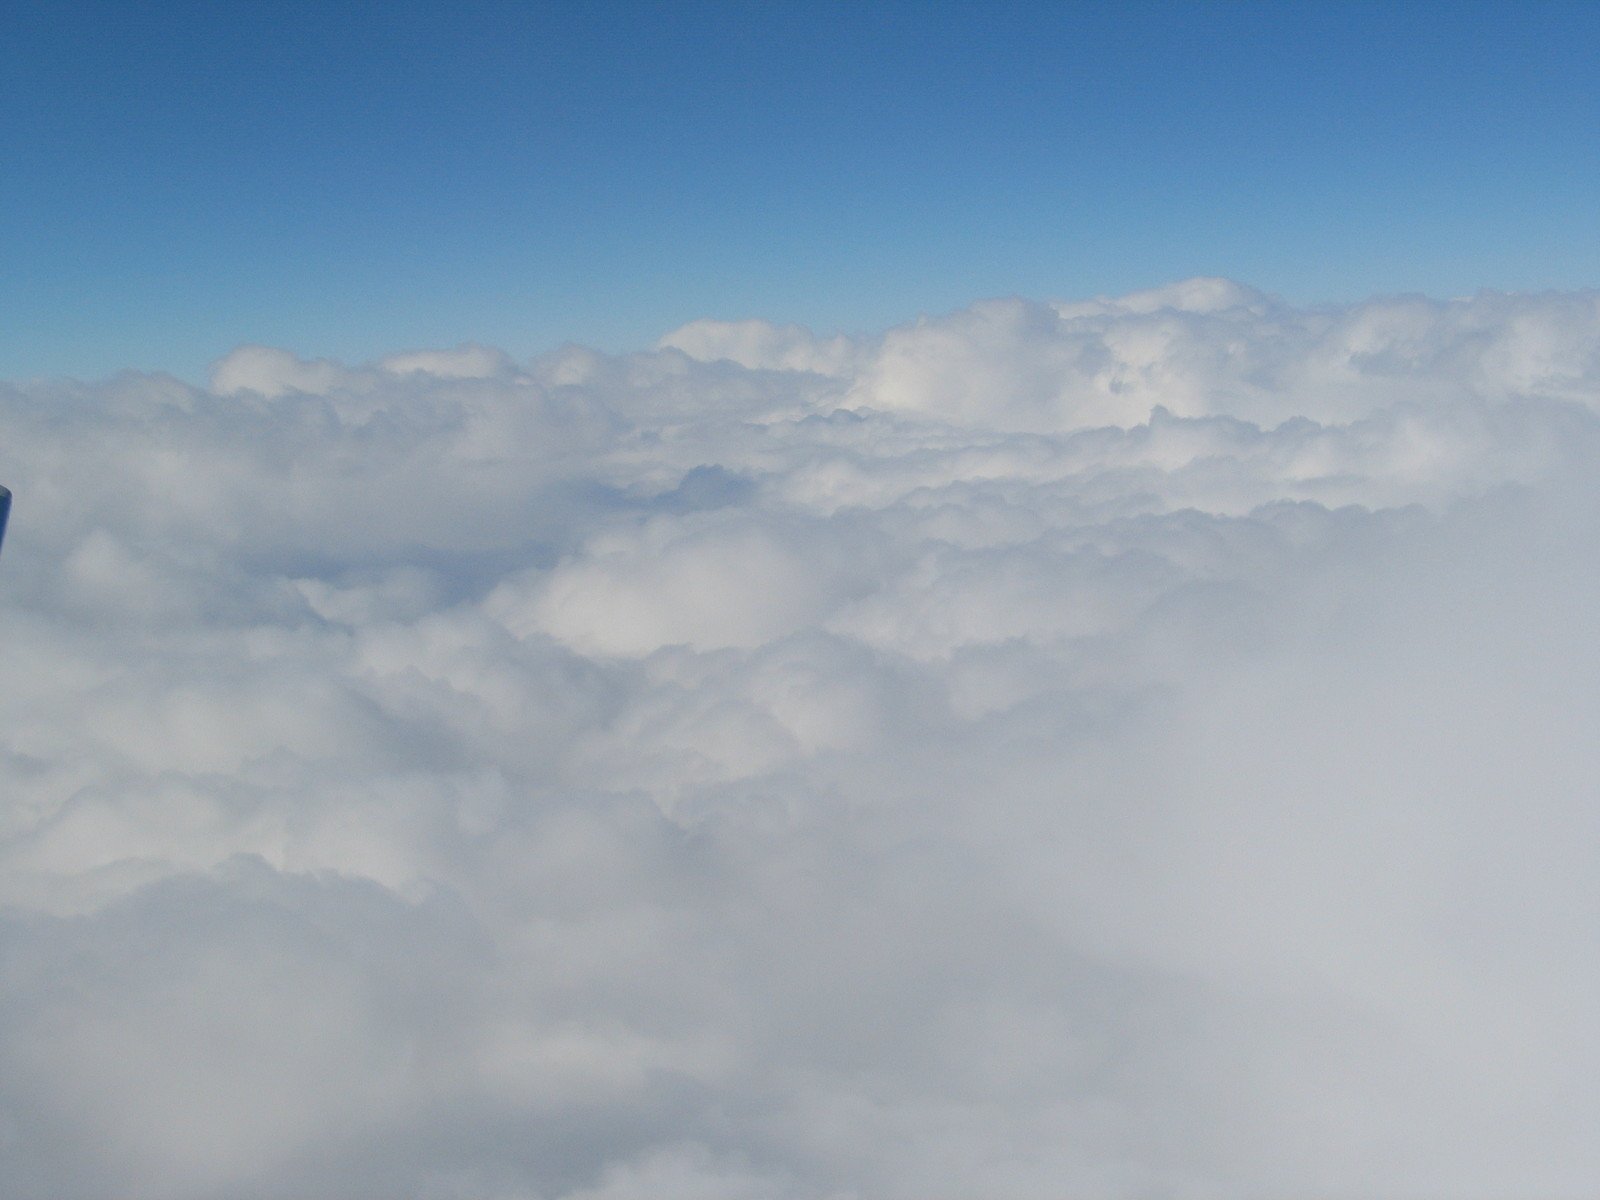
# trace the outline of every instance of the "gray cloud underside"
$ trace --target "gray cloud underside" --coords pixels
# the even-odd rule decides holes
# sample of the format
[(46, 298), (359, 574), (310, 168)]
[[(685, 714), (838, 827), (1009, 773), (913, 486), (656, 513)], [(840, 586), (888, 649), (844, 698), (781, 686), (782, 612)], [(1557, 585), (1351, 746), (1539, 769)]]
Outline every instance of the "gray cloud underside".
[(1069, 305), (1000, 300), (868, 338), (817, 339), (800, 329), (700, 321), (629, 357), (569, 349), (525, 365), (483, 347), (408, 354), (357, 368), (253, 346), (227, 357), (204, 392), (161, 376), (0, 388), (0, 447), (17, 502), (0, 587), (0, 1191), (15, 1197), (415, 1197), (484, 1200), (748, 1200), (1254, 1196), (1583, 1196), (1600, 1186), (1600, 915), (1592, 863), (1600, 835), (1600, 300), (1593, 293), (1295, 309), (1230, 283), (1202, 279), (1156, 293)]

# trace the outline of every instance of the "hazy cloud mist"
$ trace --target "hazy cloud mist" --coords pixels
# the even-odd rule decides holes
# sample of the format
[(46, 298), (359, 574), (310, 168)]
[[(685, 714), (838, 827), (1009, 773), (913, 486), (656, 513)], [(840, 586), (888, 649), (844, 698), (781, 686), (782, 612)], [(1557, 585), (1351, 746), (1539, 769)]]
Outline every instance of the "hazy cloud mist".
[(1578, 1197), (1600, 1188), (1600, 918), (1594, 867), (1600, 816), (1600, 296), (1588, 293), (1299, 309), (1219, 279), (1072, 305), (1002, 299), (858, 340), (751, 322), (697, 322), (628, 357), (570, 348), (524, 365), (481, 345), (402, 354), (359, 367), (245, 346), (218, 363), (208, 391), (156, 376), (0, 387), (0, 449), (16, 502), (0, 582), (0, 1190), (16, 1197), (414, 1197), (469, 1200), (914, 1200), (1123, 1196)]

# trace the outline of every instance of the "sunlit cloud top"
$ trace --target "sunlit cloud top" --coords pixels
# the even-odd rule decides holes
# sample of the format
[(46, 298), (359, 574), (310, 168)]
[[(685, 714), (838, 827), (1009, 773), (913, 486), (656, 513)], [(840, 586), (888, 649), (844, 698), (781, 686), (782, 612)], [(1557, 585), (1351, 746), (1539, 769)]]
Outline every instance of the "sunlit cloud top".
[(992, 301), (854, 338), (759, 322), (695, 321), (628, 355), (570, 347), (532, 360), (475, 344), (341, 361), (251, 344), (220, 358), (205, 388), (158, 375), (0, 387), (0, 433), (18, 500), (0, 586), (0, 1190), (21, 1197), (391, 1196), (594, 1200), (1129, 1196), (1591, 1196), (1600, 1182), (1597, 918), (1592, 899), (1600, 677), (1600, 301), (1593, 292), (1298, 307), (1226, 280), (1198, 279), (1153, 291), (1064, 302)]

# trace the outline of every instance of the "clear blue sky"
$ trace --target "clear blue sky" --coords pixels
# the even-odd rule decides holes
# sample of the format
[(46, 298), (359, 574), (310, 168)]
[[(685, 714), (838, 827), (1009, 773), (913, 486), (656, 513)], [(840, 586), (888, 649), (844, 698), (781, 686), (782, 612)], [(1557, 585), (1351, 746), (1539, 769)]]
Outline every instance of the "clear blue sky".
[(405, 347), (483, 340), (526, 356), (570, 339), (608, 348), (636, 347), (689, 318), (759, 316), (827, 329), (871, 329), (990, 295), (1074, 296), (1132, 289), (1196, 274), (1225, 274), (1299, 300), (1343, 300), (1379, 292), (1570, 288), (1600, 283), (1600, 4), (1080, 4), (476, 3), (4, 3), (0, 58), (0, 376), (97, 375), (130, 366), (202, 378), (207, 362), (246, 340), (357, 360)]

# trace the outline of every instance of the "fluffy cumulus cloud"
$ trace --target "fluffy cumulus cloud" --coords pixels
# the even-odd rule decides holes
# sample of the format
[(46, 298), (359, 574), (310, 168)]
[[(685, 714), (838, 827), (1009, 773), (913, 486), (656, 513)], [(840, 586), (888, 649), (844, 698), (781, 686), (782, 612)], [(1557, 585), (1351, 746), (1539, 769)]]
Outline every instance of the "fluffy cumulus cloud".
[(1600, 810), (1600, 296), (1491, 296), (1302, 309), (1221, 280), (1070, 304), (1001, 299), (869, 337), (820, 339), (797, 327), (697, 322), (630, 356), (570, 348), (526, 364), (479, 345), (347, 365), (249, 346), (220, 361), (206, 390), (158, 376), (0, 387), (0, 468), (18, 497), (0, 582), (0, 1193), (25, 1198), (415, 1197), (421, 1200), (930, 1200), (949, 1197), (1591, 1196), (1600, 1185), (1600, 915), (1593, 869)]

